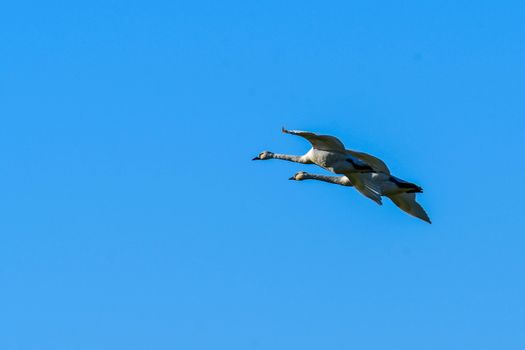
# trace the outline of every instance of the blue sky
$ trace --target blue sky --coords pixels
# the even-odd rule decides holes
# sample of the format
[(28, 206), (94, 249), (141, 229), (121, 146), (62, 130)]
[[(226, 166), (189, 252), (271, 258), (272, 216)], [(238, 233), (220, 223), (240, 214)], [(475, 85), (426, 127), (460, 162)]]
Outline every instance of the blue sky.
[[(523, 188), (525, 45), (524, 4), (518, 1), (455, 1), (223, 2), (137, 1), (41, 2), (21, 1), (4, 4), (0, 16), (0, 148), (1, 209), (0, 276), (0, 347), (6, 350), (81, 349), (418, 349), (524, 349), (525, 312)], [(262, 150), (300, 154), (309, 148), (302, 139), (280, 134), (281, 126), (336, 135), (350, 148), (367, 151), (386, 160), (395, 175), (421, 185), (426, 191), (419, 199), (433, 220), (432, 226), (404, 214), (388, 201), (381, 208), (349, 188), (313, 182), (291, 182), (286, 179), (299, 170), (322, 173), (322, 168), (276, 161), (250, 162)]]

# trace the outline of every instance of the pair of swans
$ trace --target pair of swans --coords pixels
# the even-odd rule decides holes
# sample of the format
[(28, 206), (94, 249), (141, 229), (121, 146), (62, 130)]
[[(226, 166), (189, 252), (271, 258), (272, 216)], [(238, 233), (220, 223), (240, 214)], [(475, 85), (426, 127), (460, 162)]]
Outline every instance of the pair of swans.
[(383, 161), (369, 154), (346, 149), (343, 143), (335, 137), (327, 135), (318, 135), (311, 132), (282, 129), (282, 132), (289, 134), (303, 137), (311, 143), (312, 147), (307, 153), (301, 156), (281, 154), (265, 151), (260, 153), (254, 160), (280, 159), (305, 164), (315, 164), (331, 172), (343, 176), (328, 176), (312, 174), (301, 172), (296, 173), (290, 180), (300, 181), (305, 180), (316, 180), (344, 186), (353, 186), (363, 195), (381, 205), (383, 196), (387, 197), (402, 210), (411, 215), (430, 223), (430, 219), (422, 207), (416, 201), (416, 194), (423, 191), (421, 187), (391, 175), (389, 169)]

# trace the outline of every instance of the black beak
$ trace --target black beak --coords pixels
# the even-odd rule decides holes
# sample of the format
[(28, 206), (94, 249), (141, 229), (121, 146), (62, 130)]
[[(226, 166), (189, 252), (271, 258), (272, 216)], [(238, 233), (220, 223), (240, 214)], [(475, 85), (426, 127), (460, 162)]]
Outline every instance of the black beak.
[(291, 177), (287, 180), (295, 180), (295, 177)]
[(258, 155), (257, 157), (255, 157), (251, 160), (260, 160), (260, 158)]

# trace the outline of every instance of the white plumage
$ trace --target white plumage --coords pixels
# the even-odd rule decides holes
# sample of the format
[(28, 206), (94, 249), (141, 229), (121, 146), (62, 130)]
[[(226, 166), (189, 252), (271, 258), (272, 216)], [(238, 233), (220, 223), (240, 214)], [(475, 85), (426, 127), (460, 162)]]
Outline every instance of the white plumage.
[[(308, 152), (300, 156), (274, 153), (269, 151), (262, 152), (252, 160), (280, 159), (305, 164), (315, 164), (333, 173), (344, 176), (327, 176), (310, 174), (301, 172), (292, 178), (296, 180), (313, 179), (346, 186), (353, 186), (363, 195), (381, 205), (382, 201), (381, 196), (388, 196), (397, 206), (406, 212), (430, 223), (428, 216), (420, 205), (415, 201), (415, 193), (423, 191), (419, 186), (402, 180), (391, 175), (388, 166), (380, 159), (367, 153), (346, 149), (343, 143), (338, 138), (328, 135), (319, 135), (311, 132), (281, 129), (283, 133), (299, 136), (309, 141), (312, 147)], [(300, 179), (296, 178), (299, 174), (305, 174)]]
[[(389, 175), (383, 174), (375, 174), (357, 174), (356, 177), (370, 177), (370, 180), (376, 183), (381, 195), (389, 198), (398, 207), (409, 214), (425, 221), (431, 223), (430, 219), (425, 211), (420, 204), (416, 202), (416, 193), (423, 192), (419, 186), (404, 181)], [(315, 174), (311, 174), (306, 172), (299, 172), (289, 179), (292, 180), (300, 181), (307, 180), (316, 180), (344, 186), (353, 186), (352, 180), (345, 176), (328, 176)], [(400, 185), (402, 183), (407, 185)]]

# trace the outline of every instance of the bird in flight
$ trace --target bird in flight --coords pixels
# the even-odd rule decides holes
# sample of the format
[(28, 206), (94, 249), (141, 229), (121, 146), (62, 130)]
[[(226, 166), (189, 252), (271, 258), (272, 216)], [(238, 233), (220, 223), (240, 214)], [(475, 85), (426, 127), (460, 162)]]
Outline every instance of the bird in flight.
[(346, 149), (343, 143), (334, 136), (326, 135), (319, 135), (311, 132), (281, 129), (283, 133), (299, 136), (304, 138), (310, 142), (312, 147), (308, 152), (300, 156), (274, 153), (269, 151), (263, 151), (252, 160), (280, 159), (303, 164), (315, 164), (331, 172), (342, 176), (327, 176), (299, 172), (289, 179), (298, 181), (307, 180), (317, 180), (340, 185), (353, 187), (365, 196), (382, 206), (382, 196), (388, 197), (402, 210), (413, 216), (430, 223), (430, 219), (420, 204), (416, 202), (416, 193), (423, 193), (422, 188), (412, 183), (403, 180), (391, 175), (387, 166), (381, 159), (366, 153)]

